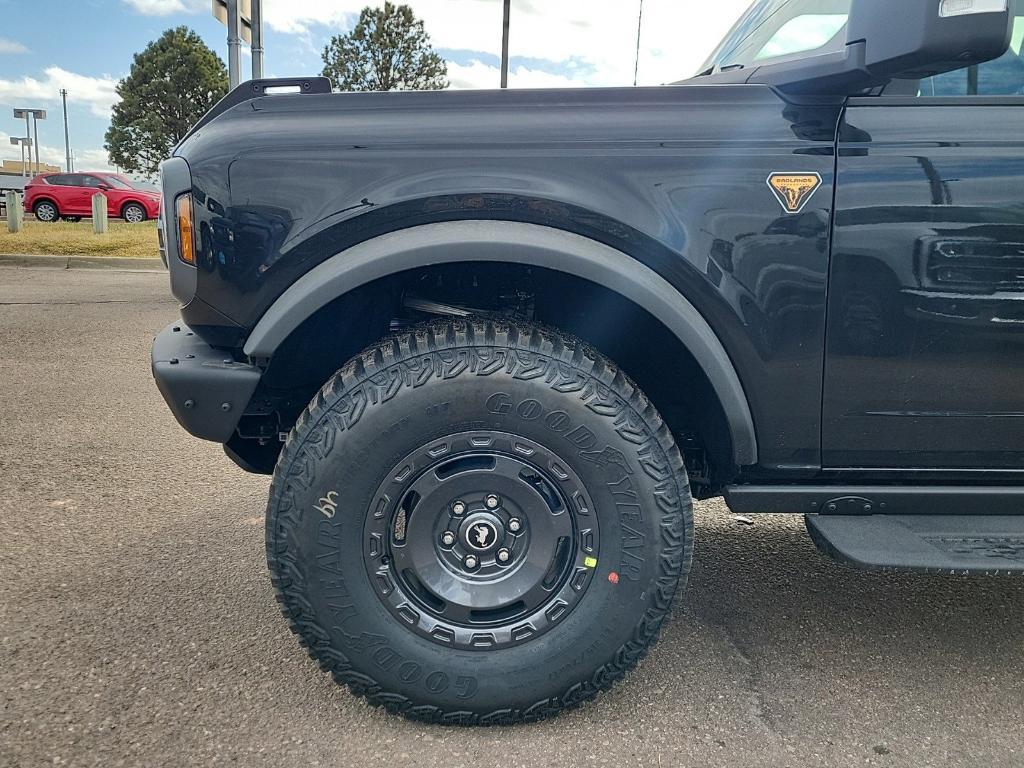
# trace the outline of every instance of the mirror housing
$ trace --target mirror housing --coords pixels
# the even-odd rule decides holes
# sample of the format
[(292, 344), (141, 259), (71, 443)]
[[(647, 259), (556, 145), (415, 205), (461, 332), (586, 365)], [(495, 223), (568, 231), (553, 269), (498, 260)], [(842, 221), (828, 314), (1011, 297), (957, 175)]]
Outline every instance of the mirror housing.
[[(864, 64), (867, 71), (875, 78), (887, 81), (897, 77), (901, 79), (920, 79), (993, 60), (1003, 55), (1010, 45), (1013, 23), (1012, 0), (899, 0), (898, 4), (890, 0), (853, 0), (848, 29), (847, 46), (864, 40)], [(898, 7), (898, 19), (893, 11)]]
[(105, 183), (100, 183), (97, 187), (99, 190), (104, 191), (109, 191), (111, 188), (111, 186)]
[(1000, 58), (1009, 48), (1013, 26), (1013, 5), (1024, 0), (851, 0), (846, 44), (839, 49), (817, 54), (808, 54), (730, 69), (684, 82), (699, 83), (763, 83), (794, 96), (845, 96), (859, 94), (884, 85), (894, 79), (919, 79)]

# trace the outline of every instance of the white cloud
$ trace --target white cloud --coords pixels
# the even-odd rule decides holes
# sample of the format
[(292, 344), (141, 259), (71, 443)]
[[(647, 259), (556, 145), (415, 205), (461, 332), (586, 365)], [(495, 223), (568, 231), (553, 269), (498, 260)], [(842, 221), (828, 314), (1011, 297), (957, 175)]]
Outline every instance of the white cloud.
[[(513, 0), (510, 25), (510, 55), (554, 62), (573, 69), (573, 85), (625, 85), (633, 82), (639, 0), (561, 0), (557, 2), (534, 0)], [(714, 46), (751, 0), (719, 0), (710, 4), (681, 0), (645, 0), (641, 47), (639, 83), (656, 85), (693, 75)], [(424, 23), (436, 47), (500, 55), (502, 0), (407, 0)], [(277, 31), (309, 36), (312, 30), (332, 32), (348, 30), (367, 0), (265, 0), (264, 17), (269, 27)]]
[(24, 45), (16, 41), (3, 38), (0, 38), (0, 54), (19, 54), (28, 53), (29, 49)]
[[(54, 65), (45, 69), (43, 80), (28, 76), (14, 80), (0, 79), (0, 103), (16, 106), (36, 106), (38, 102), (44, 105), (60, 103), (60, 89), (67, 89), (69, 103), (78, 103), (87, 105), (94, 114), (100, 117), (109, 118), (113, 104), (119, 99), (116, 93), (116, 80), (109, 76), (93, 77), (70, 72)], [(32, 100), (32, 104), (21, 103)]]
[[(571, 85), (625, 85), (633, 82), (639, 0), (513, 0), (510, 29), (510, 55), (547, 61), (572, 70)], [(691, 76), (751, 0), (716, 0), (712, 4), (690, 0), (645, 0), (638, 83), (659, 84)], [(502, 0), (405, 0), (424, 23), (436, 48), (500, 55)], [(313, 42), (328, 35), (349, 30), (363, 7), (382, 4), (374, 0), (264, 0), (264, 22), (274, 31), (300, 36), (319, 51), (323, 44)], [(209, 0), (122, 0), (137, 12), (154, 15), (210, 12)]]
[[(83, 171), (94, 170), (114, 170), (104, 149), (103, 148), (74, 149), (75, 159), (75, 168)], [(41, 143), (39, 155), (41, 162), (59, 166), (64, 169), (66, 159), (64, 147), (54, 147)], [(10, 134), (0, 131), (0, 153), (9, 155), (6, 159), (20, 160), (20, 148), (10, 145)], [(35, 154), (34, 147), (32, 153), (33, 161)]]
[[(474, 60), (468, 65), (463, 65), (453, 62), (448, 62), (448, 76), (452, 89), (494, 89), (500, 87), (500, 67), (486, 64), (478, 60)], [(580, 83), (567, 76), (521, 66), (509, 68), (509, 86), (515, 88), (557, 88), (574, 87)]]
[(123, 0), (127, 5), (137, 12), (145, 15), (166, 16), (178, 13), (196, 13), (205, 8), (208, 12), (212, 3), (199, 0)]

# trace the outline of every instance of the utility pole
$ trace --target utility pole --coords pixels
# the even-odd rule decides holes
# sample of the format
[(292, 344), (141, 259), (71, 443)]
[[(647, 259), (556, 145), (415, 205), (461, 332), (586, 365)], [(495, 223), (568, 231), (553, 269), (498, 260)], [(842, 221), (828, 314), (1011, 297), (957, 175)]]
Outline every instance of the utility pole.
[(262, 0), (251, 0), (251, 15), (250, 19), (251, 31), (252, 76), (254, 80), (263, 78), (263, 58), (264, 54), (263, 41), (262, 10)]
[(642, 20), (643, 4), (643, 0), (639, 0), (639, 9), (637, 33), (636, 44), (636, 54), (634, 76), (633, 86), (636, 87), (638, 80), (638, 74), (639, 58), (641, 35)]
[(66, 155), (66, 172), (71, 173), (71, 155), (69, 137), (67, 105), (67, 89), (61, 89), (60, 93), (62, 97), (63, 107), (64, 131)]
[(510, 10), (510, 6), (511, 0), (504, 0), (501, 66), (501, 74), (500, 87), (504, 89), (508, 87), (509, 44)]

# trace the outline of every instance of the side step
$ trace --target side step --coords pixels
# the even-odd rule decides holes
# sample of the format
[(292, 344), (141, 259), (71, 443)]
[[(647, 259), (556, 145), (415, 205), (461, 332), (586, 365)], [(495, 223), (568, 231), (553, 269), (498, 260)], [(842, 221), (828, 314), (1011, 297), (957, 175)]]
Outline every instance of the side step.
[(808, 532), (818, 549), (837, 560), (863, 569), (913, 571), (932, 573), (1002, 575), (1024, 573), (1024, 516), (970, 515), (806, 515), (805, 519)]

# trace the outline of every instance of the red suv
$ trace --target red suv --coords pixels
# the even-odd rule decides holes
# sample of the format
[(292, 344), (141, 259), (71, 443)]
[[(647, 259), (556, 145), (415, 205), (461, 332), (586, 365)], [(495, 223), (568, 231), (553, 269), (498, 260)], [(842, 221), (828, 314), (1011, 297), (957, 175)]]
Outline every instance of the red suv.
[(27, 212), (33, 212), (39, 221), (53, 222), (62, 219), (76, 221), (92, 215), (91, 197), (98, 191), (106, 197), (108, 216), (122, 218), (131, 224), (158, 218), (161, 196), (159, 192), (140, 189), (129, 179), (119, 174), (100, 172), (76, 172), (45, 174), (35, 177), (25, 188), (24, 207)]

